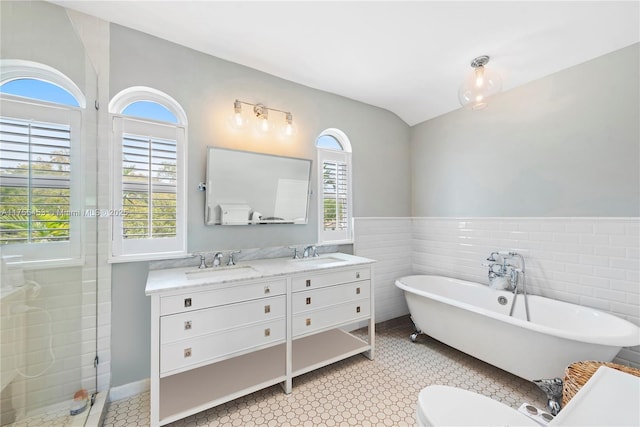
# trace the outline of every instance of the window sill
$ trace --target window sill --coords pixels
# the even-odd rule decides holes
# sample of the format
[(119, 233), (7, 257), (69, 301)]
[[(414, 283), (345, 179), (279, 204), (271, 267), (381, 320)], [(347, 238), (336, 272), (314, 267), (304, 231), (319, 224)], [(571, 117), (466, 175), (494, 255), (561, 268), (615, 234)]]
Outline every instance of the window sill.
[(13, 268), (16, 267), (25, 270), (38, 270), (58, 268), (77, 267), (84, 266), (85, 262), (84, 256), (79, 258), (69, 258), (55, 259), (24, 261), (6, 262), (7, 267)]
[(113, 264), (132, 262), (156, 261), (160, 260), (175, 259), (188, 258), (189, 254), (186, 252), (172, 252), (168, 253), (141, 254), (129, 255), (113, 256), (108, 259), (108, 263)]
[(342, 240), (325, 240), (318, 242), (318, 245), (324, 246), (335, 245), (345, 245), (354, 244), (354, 239), (344, 239)]

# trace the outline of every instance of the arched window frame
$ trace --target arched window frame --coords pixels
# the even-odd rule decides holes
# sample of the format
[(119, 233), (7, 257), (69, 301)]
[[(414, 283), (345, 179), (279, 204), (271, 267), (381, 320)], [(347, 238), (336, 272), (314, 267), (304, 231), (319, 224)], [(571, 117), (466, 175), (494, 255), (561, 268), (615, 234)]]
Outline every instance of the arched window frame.
[(86, 98), (80, 89), (71, 79), (55, 68), (36, 62), (24, 60), (7, 59), (0, 62), (0, 86), (13, 80), (26, 79), (32, 79), (39, 80), (53, 84), (69, 92), (76, 100), (81, 109), (86, 109)]
[[(109, 110), (113, 123), (113, 129), (111, 139), (112, 149), (112, 178), (110, 182), (111, 204), (112, 208), (110, 262), (124, 262), (182, 257), (186, 255), (186, 221), (187, 217), (186, 200), (187, 128), (187, 116), (180, 104), (172, 97), (156, 89), (142, 86), (126, 88), (113, 97), (109, 104)], [(122, 170), (123, 166), (123, 137), (128, 134), (173, 141), (176, 141), (176, 231), (174, 237), (157, 237), (151, 236), (146, 238), (126, 239), (123, 234), (123, 204), (122, 200), (123, 188)], [(168, 110), (177, 118), (178, 124), (124, 115), (123, 111), (130, 105), (140, 101), (156, 102)]]
[[(334, 138), (338, 141), (342, 148), (341, 150), (337, 150), (319, 147), (316, 144), (317, 162), (318, 190), (318, 242), (326, 244), (344, 244), (353, 243), (353, 214), (352, 191), (352, 149), (350, 141), (346, 134), (341, 130), (334, 128), (330, 128), (321, 132), (316, 139), (316, 141), (323, 136), (330, 136)], [(346, 189), (345, 199), (346, 203), (346, 215), (341, 226), (332, 229), (325, 229), (325, 206), (324, 169), (326, 163), (341, 164), (346, 168), (346, 175), (345, 179)]]
[[(33, 79), (45, 82), (62, 88), (74, 97), (79, 107), (56, 103), (35, 98), (0, 93), (1, 116), (28, 122), (69, 126), (69, 162), (70, 168), (68, 184), (69, 192), (68, 220), (69, 226), (69, 239), (64, 241), (28, 242), (3, 245), (2, 252), (3, 256), (16, 256), (16, 261), (25, 267), (44, 268), (51, 266), (70, 265), (78, 265), (82, 263), (83, 251), (82, 247), (83, 225), (82, 218), (87, 216), (83, 205), (84, 175), (82, 142), (85, 131), (83, 126), (86, 112), (86, 98), (77, 85), (68, 77), (58, 70), (47, 65), (31, 61), (14, 59), (0, 59), (0, 86), (15, 80), (26, 79)], [(41, 209), (29, 205), (29, 211)], [(36, 215), (30, 211), (30, 216)]]

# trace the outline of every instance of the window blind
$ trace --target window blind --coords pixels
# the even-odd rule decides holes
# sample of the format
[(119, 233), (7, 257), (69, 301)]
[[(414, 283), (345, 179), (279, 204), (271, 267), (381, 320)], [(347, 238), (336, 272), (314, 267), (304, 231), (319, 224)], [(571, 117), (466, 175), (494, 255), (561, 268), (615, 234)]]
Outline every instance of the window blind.
[(323, 160), (323, 206), (324, 230), (328, 231), (332, 230), (337, 231), (347, 230), (349, 225), (348, 222), (348, 185), (347, 163), (342, 162)]
[(177, 141), (129, 134), (124, 134), (122, 141), (122, 205), (123, 209), (122, 232), (122, 237), (126, 239), (142, 239), (172, 237), (176, 237), (177, 216)]
[(4, 117), (0, 118), (0, 244), (69, 241), (70, 235), (70, 216), (80, 216), (80, 213), (71, 211), (70, 199), (71, 157), (71, 125), (50, 123)]

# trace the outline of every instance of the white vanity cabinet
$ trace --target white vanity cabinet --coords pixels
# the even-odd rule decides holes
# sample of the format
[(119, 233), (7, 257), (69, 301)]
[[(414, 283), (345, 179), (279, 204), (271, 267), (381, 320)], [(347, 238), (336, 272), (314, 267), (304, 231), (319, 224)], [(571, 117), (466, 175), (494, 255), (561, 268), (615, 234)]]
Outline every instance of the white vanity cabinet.
[[(260, 260), (251, 264), (253, 276), (221, 280), (205, 279), (194, 281), (185, 280), (185, 269), (150, 271), (146, 292), (151, 298), (151, 426), (163, 425), (269, 386), (281, 383), (286, 393), (291, 392), (293, 377), (359, 353), (373, 359), (374, 339), (372, 260), (340, 254), (347, 262), (339, 262), (334, 266), (313, 267), (312, 263), (294, 263), (289, 260)], [(359, 338), (340, 328), (368, 325), (368, 339)]]
[(151, 424), (155, 426), (167, 424), (232, 399), (286, 380), (287, 302), (287, 279), (244, 281), (220, 285), (200, 286), (191, 290), (183, 289), (152, 294), (151, 409)]
[[(345, 358), (364, 352), (368, 358), (374, 359), (374, 303), (372, 291), (372, 275), (371, 264), (358, 266), (325, 271), (313, 271), (292, 277), (292, 288), (291, 292), (292, 308), (291, 322), (292, 336), (292, 376), (294, 377)], [(340, 328), (349, 325), (358, 324), (367, 321), (368, 331), (368, 342)]]

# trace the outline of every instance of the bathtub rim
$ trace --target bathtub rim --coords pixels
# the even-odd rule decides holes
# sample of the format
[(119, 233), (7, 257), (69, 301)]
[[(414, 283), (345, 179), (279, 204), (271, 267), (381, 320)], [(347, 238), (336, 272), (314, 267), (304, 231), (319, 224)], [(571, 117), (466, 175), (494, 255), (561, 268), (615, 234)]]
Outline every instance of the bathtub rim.
[[(403, 282), (404, 279), (425, 277), (443, 279), (450, 282), (459, 282), (478, 287), (489, 287), (480, 283), (441, 275), (421, 274), (402, 276), (395, 280), (395, 285), (401, 290), (459, 308), (492, 318), (499, 321), (512, 324), (533, 331), (569, 340), (599, 345), (621, 347), (631, 347), (640, 345), (640, 327), (627, 320), (601, 310), (555, 299), (537, 295), (528, 295), (532, 297), (546, 299), (569, 305), (579, 309), (597, 313), (606, 318), (612, 318), (616, 321), (623, 322), (629, 331), (623, 335), (606, 336), (589, 334), (587, 330), (582, 333), (578, 333), (535, 323), (506, 315), (448, 297), (414, 288)], [(498, 296), (504, 294), (514, 296), (511, 291), (495, 290), (488, 288)]]

